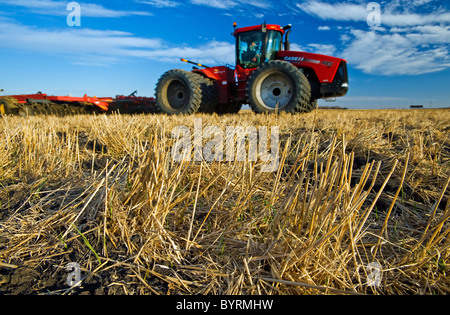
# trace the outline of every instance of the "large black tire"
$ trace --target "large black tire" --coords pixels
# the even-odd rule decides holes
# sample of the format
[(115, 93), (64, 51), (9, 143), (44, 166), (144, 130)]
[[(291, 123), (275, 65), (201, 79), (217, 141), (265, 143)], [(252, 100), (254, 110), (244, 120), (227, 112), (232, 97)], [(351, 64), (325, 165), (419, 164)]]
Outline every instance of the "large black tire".
[(215, 112), (218, 100), (218, 93), (217, 88), (213, 80), (210, 79), (198, 74), (194, 74), (194, 77), (200, 82), (202, 93), (202, 100), (200, 105), (199, 112), (206, 113), (210, 113), (210, 114)]
[(309, 82), (305, 75), (297, 68), (293, 65), (287, 62), (279, 60), (266, 62), (252, 73), (248, 81), (247, 88), (247, 97), (253, 111), (257, 113), (269, 113), (286, 112), (290, 113), (309, 112), (312, 110), (310, 105), (311, 99), (311, 87)]
[(199, 112), (206, 113), (217, 113), (218, 115), (229, 114), (235, 114), (239, 112), (243, 104), (238, 103), (218, 104), (218, 90), (216, 85), (213, 80), (199, 75), (199, 79), (201, 83), (202, 93), (202, 101), (200, 107)]
[(176, 70), (171, 70), (162, 75), (156, 86), (156, 101), (158, 109), (162, 112), (168, 114), (192, 114), (199, 111), (202, 101), (202, 92), (201, 83), (197, 74), (195, 74), (183, 70), (175, 69)]

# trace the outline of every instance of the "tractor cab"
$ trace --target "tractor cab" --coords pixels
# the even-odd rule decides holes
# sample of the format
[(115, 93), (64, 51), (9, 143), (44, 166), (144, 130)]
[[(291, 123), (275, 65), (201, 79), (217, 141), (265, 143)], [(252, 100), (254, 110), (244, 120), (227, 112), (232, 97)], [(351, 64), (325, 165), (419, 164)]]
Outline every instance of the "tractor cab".
[(236, 38), (236, 49), (237, 65), (245, 69), (256, 68), (265, 63), (271, 60), (275, 60), (278, 52), (282, 50), (283, 36), (286, 30), (290, 28), (290, 26), (285, 27), (281, 27), (278, 25), (268, 25), (264, 24), (261, 25), (236, 29), (233, 34)]

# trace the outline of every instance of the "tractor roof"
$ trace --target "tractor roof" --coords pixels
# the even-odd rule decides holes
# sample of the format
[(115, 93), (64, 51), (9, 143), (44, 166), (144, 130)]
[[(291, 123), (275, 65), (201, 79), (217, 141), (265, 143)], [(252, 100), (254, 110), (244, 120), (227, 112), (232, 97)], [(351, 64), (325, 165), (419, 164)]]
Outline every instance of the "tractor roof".
[[(252, 26), (240, 28), (236, 29), (234, 33), (235, 35), (246, 32), (253, 31), (262, 30), (262, 25), (255, 25), (257, 26)], [(266, 24), (267, 30), (273, 30), (281, 32), (283, 34), (284, 34), (284, 30), (281, 26), (273, 24)]]

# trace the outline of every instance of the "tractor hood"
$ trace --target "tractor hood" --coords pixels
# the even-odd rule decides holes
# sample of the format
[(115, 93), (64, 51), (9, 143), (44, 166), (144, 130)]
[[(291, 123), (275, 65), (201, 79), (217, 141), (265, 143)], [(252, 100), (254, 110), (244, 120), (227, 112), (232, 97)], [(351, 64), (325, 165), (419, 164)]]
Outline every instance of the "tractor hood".
[(318, 54), (304, 52), (286, 51), (280, 51), (277, 55), (277, 59), (286, 61), (291, 63), (297, 67), (302, 68), (310, 68), (314, 69), (320, 83), (331, 83), (333, 80), (340, 65), (342, 61), (346, 63), (344, 59)]

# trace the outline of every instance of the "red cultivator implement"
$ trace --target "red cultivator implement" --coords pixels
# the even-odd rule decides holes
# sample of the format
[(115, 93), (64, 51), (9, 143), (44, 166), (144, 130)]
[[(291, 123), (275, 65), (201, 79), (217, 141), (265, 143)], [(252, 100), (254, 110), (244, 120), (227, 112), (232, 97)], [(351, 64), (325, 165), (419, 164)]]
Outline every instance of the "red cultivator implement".
[(54, 96), (39, 92), (35, 94), (11, 95), (6, 96), (0, 99), (0, 114), (23, 115), (21, 116), (36, 115), (58, 115), (58, 116), (79, 114), (120, 112), (121, 113), (150, 113), (156, 111), (156, 104), (154, 98), (142, 97), (135, 96), (136, 92), (128, 96), (119, 95), (115, 98), (107, 97), (92, 97), (85, 95), (83, 97), (63, 96)]

